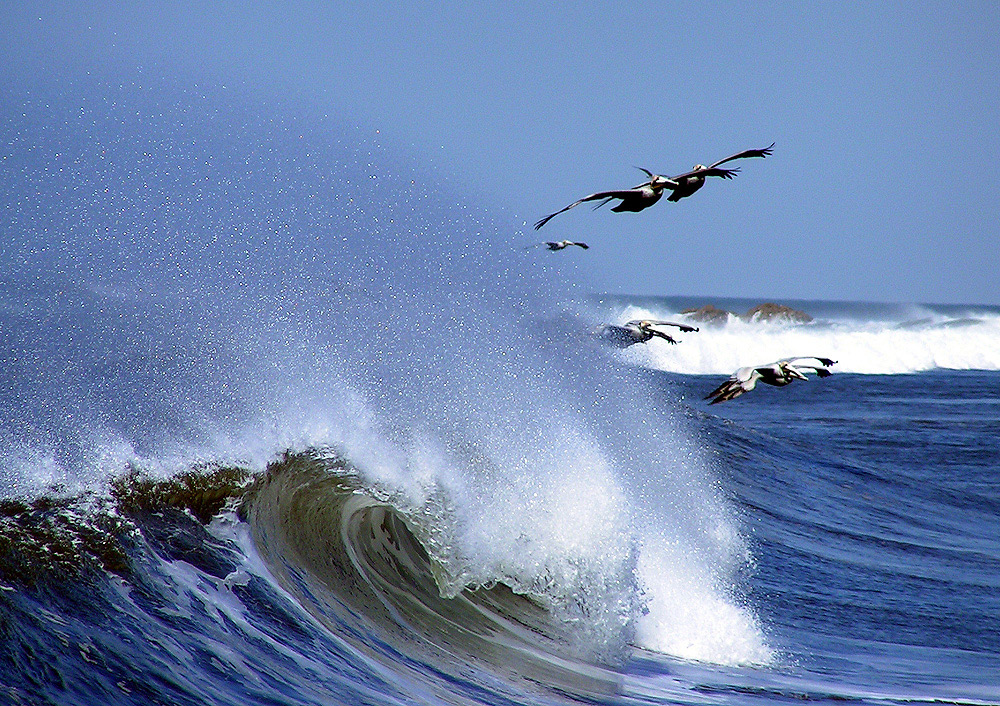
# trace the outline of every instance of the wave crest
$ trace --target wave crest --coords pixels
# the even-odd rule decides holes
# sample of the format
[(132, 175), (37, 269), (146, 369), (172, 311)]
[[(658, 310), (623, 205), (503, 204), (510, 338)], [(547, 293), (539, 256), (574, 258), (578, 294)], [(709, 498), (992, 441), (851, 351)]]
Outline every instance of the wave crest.
[(454, 592), (442, 590), (458, 572), (450, 565), (457, 559), (441, 554), (449, 542), (434, 515), (447, 506), (438, 504), (423, 515), (389, 502), (390, 493), (366, 483), (359, 473), (335, 455), (310, 453), (288, 456), (271, 466), (242, 502), (241, 515), (249, 522), (257, 548), (276, 580), (319, 621), (353, 642), (353, 647), (377, 659), (382, 649), (398, 650), (457, 678), (463, 666), (476, 663), (535, 682), (555, 684), (572, 693), (595, 695), (614, 693), (616, 677), (594, 663), (595, 654), (586, 654), (574, 628), (558, 618), (545, 594), (518, 592), (499, 579)]

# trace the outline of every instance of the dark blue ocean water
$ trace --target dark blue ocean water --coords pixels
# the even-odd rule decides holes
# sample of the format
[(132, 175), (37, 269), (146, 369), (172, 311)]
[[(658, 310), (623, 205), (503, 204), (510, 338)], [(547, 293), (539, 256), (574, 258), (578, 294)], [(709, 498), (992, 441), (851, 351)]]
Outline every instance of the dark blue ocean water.
[[(997, 700), (999, 600), (997, 539), (998, 496), (995, 470), (1000, 462), (1000, 391), (996, 372), (936, 371), (905, 375), (838, 375), (822, 381), (823, 390), (774, 390), (745, 405), (732, 404), (707, 423), (724, 456), (739, 448), (738, 471), (726, 474), (728, 486), (744, 510), (757, 548), (757, 571), (752, 582), (773, 633), (773, 644), (794, 664), (821, 680), (835, 674), (869, 693)], [(691, 380), (681, 381), (684, 390), (692, 388)]]
[[(690, 297), (593, 297), (525, 255), (522, 235), (455, 200), (411, 166), (311, 115), (255, 112), (205, 93), (107, 90), (13, 101), (3, 116), (3, 278), (0, 287), (0, 704), (749, 704), (794, 701), (878, 703), (1000, 703), (1000, 345), (1000, 314), (995, 307), (784, 301), (814, 317), (808, 322), (745, 320), (738, 315), (760, 302)], [(776, 388), (763, 385), (732, 401), (711, 406), (703, 398), (737, 368), (800, 355), (833, 357), (833, 375)], [(687, 320), (701, 330), (624, 349), (608, 348), (591, 335), (595, 326), (640, 318)], [(714, 326), (683, 313), (708, 302), (734, 313)], [(485, 237), (506, 247), (469, 248)]]

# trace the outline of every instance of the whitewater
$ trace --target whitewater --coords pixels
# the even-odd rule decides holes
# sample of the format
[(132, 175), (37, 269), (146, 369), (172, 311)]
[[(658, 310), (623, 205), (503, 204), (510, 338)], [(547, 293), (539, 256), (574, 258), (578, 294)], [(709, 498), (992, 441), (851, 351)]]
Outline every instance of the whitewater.
[[(10, 703), (747, 703), (789, 698), (823, 701), (993, 703), (997, 694), (997, 533), (997, 457), (1000, 308), (790, 301), (813, 317), (809, 322), (744, 320), (737, 314), (759, 302), (690, 297), (607, 297), (587, 292), (543, 259), (563, 254), (524, 251), (526, 235), (505, 218), (455, 198), (456, 184), (323, 115), (288, 107), (253, 108), (215, 92), (163, 86), (57, 87), (50, 95), (4, 96), (2, 198), (5, 277), (0, 285), (0, 584), (5, 631), (0, 692)], [(700, 398), (738, 367), (794, 355), (836, 358), (835, 377), (755, 392), (716, 414)], [(693, 322), (700, 330), (621, 351), (603, 346), (591, 333), (597, 325), (647, 317)], [(687, 311), (710, 302), (735, 312), (720, 322), (699, 322)]]
[[(618, 322), (640, 319), (672, 320), (700, 326), (698, 332), (674, 336), (686, 345), (671, 347), (659, 346), (633, 347), (629, 352), (635, 362), (659, 370), (687, 374), (728, 374), (744, 364), (762, 364), (793, 355), (807, 356), (836, 354), (838, 372), (865, 374), (904, 374), (942, 369), (959, 370), (1000, 370), (1000, 308), (987, 306), (933, 305), (782, 300), (782, 306), (807, 314), (809, 321), (798, 321), (791, 317), (755, 318), (745, 316), (749, 311), (767, 300), (673, 296), (669, 297), (594, 297), (591, 317), (611, 319)], [(708, 303), (727, 315), (702, 326), (694, 311)]]

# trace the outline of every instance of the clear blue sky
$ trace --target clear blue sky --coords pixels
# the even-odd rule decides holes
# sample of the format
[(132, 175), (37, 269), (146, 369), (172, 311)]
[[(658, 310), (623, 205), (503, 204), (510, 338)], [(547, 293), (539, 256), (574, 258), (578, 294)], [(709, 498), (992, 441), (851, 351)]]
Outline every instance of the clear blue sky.
[[(1000, 3), (988, 2), (509, 3), (231, 2), (52, 2), (5, 4), (0, 11), (0, 82), (15, 86), (35, 73), (96, 73), (132, 80), (141, 67), (156, 65), (183, 77), (232, 86), (259, 102), (309, 101), (434, 169), (460, 185), (471, 206), (490, 209), (524, 229), (516, 242), (568, 238), (588, 241), (592, 249), (554, 254), (597, 292), (1000, 304)], [(529, 229), (534, 220), (594, 191), (632, 186), (643, 179), (633, 164), (669, 174), (776, 141), (772, 158), (744, 161), (737, 180), (712, 180), (697, 195), (677, 203), (663, 202), (637, 215), (581, 207), (553, 219), (539, 234)]]

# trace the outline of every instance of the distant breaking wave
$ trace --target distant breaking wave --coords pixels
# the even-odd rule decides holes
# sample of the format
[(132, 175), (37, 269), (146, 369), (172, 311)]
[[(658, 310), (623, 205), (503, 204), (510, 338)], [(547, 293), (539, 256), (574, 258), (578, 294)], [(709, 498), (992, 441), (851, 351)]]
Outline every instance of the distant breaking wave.
[(870, 304), (832, 303), (801, 303), (802, 308), (816, 318), (804, 324), (786, 320), (748, 321), (732, 315), (722, 324), (701, 323), (680, 312), (689, 308), (672, 298), (632, 304), (608, 302), (597, 308), (596, 317), (603, 316), (612, 322), (642, 318), (669, 319), (700, 326), (698, 333), (675, 334), (681, 344), (672, 346), (659, 342), (626, 350), (629, 361), (654, 369), (683, 374), (730, 374), (738, 367), (763, 363), (791, 356), (824, 356), (838, 360), (834, 372), (865, 374), (906, 374), (941, 369), (964, 370), (1000, 370), (1000, 312), (991, 307), (874, 306)]

